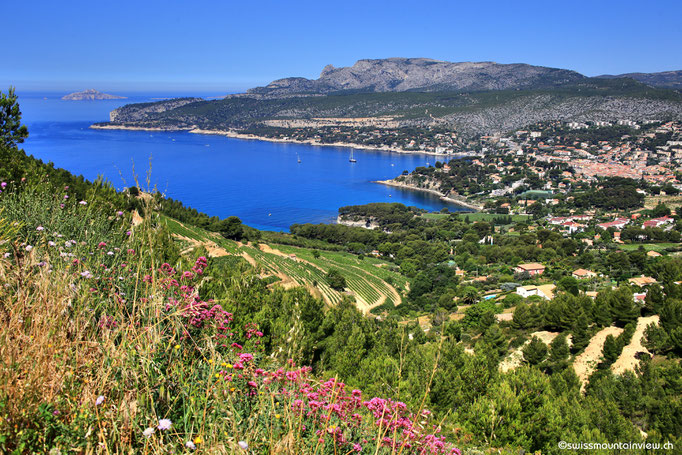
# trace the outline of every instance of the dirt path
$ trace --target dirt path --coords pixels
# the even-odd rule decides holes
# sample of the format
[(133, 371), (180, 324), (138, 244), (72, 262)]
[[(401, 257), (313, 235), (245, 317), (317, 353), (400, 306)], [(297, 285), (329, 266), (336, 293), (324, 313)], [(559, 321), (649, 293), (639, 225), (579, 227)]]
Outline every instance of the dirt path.
[(188, 252), (193, 248), (201, 246), (205, 247), (210, 257), (221, 257), (226, 256), (231, 254), (215, 243), (211, 241), (207, 241), (203, 242), (178, 234), (173, 234), (172, 233), (173, 237), (188, 243), (193, 246), (183, 251), (180, 253), (184, 254)]
[(607, 327), (598, 332), (590, 341), (585, 351), (574, 359), (573, 367), (582, 384), (583, 390), (590, 375), (594, 372), (602, 356), (602, 352), (606, 337), (609, 335), (616, 337), (624, 330), (622, 328), (614, 327)]
[[(376, 304), (371, 304), (361, 297), (354, 292), (349, 290), (351, 295), (355, 298), (356, 304), (356, 305), (360, 311), (364, 314), (368, 314), (371, 309), (376, 306), (378, 305)], [(385, 296), (383, 296), (382, 301), (385, 300)]]
[(659, 315), (653, 315), (655, 316), (644, 317), (640, 317), (637, 322), (636, 330), (629, 344), (623, 348), (623, 351), (617, 360), (611, 367), (614, 374), (621, 374), (626, 371), (634, 371), (639, 362), (640, 361), (634, 357), (639, 352), (644, 352), (649, 354), (649, 351), (642, 345), (642, 341), (646, 327), (652, 323), (659, 324)]
[(210, 257), (221, 257), (226, 256), (231, 254), (226, 250), (214, 242), (209, 241), (207, 242), (203, 242), (203, 244), (206, 248)]
[(523, 349), (531, 340), (534, 336), (537, 337), (547, 345), (549, 346), (554, 339), (558, 334), (557, 332), (541, 331), (531, 333), (528, 340), (524, 344), (520, 346), (505, 358), (499, 365), (499, 370), (503, 373), (521, 366), (523, 362)]
[(248, 263), (255, 267), (258, 265), (255, 259), (246, 252), (244, 251), (242, 251), (240, 256), (244, 258)]
[(280, 286), (286, 289), (291, 289), (300, 285), (290, 277), (282, 272), (279, 272), (275, 274), (282, 281), (274, 282), (268, 286)]

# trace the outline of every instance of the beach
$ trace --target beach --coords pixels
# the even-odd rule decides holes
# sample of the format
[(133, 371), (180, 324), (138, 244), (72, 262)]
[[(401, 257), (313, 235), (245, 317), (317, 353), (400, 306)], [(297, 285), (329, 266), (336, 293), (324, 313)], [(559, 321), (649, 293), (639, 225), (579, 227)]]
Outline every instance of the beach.
[(465, 200), (456, 199), (446, 196), (439, 191), (431, 189), (417, 187), (393, 180), (379, 180), (374, 182), (379, 184), (418, 191), (425, 192), (438, 196), (443, 201), (455, 204), (474, 210), (478, 211), (483, 210), (483, 206), (477, 205)]
[(447, 154), (418, 150), (409, 150), (385, 146), (380, 147), (344, 142), (324, 143), (313, 140), (303, 140), (275, 138), (242, 133), (232, 130), (210, 130), (198, 128), (165, 128), (141, 127), (121, 125), (101, 124), (94, 124), (90, 126), (91, 129), (114, 130), (149, 131), (174, 132), (185, 131), (193, 134), (216, 135), (245, 140), (255, 140), (280, 143), (290, 143), (310, 145), (315, 146), (338, 147), (354, 148), (360, 150), (365, 150), (384, 151), (403, 154), (412, 154), (436, 156), (450, 159), (463, 156), (462, 154)]

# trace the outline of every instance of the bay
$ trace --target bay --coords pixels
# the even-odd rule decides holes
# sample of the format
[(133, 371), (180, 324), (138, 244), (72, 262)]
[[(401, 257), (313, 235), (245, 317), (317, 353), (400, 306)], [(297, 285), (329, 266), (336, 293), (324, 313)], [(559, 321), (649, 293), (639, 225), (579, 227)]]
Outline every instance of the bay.
[[(142, 187), (147, 188), (147, 173), (151, 174), (148, 183), (168, 196), (207, 214), (220, 217), (237, 216), (247, 225), (263, 230), (286, 231), (293, 223), (323, 223), (335, 221), (339, 207), (374, 202), (397, 202), (433, 211), (447, 207), (450, 211), (465, 210), (459, 206), (444, 202), (434, 195), (377, 184), (376, 180), (389, 179), (435, 160), (434, 156), (365, 150), (355, 150), (356, 163), (349, 163), (350, 148), (236, 139), (219, 136), (193, 134), (185, 132), (157, 132), (89, 129), (91, 123), (108, 120), (109, 111), (127, 103), (149, 101), (170, 95), (166, 94), (133, 94), (126, 100), (64, 101), (56, 93), (20, 94), (19, 102), (30, 136), (22, 146), (27, 153), (90, 179), (103, 176), (118, 188), (136, 185), (135, 173)], [(191, 96), (212, 96), (204, 93)]]

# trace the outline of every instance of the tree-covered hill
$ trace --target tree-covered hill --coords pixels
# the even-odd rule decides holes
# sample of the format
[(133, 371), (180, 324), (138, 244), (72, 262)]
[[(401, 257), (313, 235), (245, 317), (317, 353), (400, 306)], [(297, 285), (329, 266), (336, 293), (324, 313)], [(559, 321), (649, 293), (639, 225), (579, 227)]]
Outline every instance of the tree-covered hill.
[(462, 133), (487, 133), (510, 130), (546, 120), (591, 121), (639, 120), (669, 118), (682, 118), (682, 94), (676, 91), (651, 87), (631, 79), (609, 79), (588, 78), (553, 87), (477, 91), (390, 92), (370, 93), (351, 91), (342, 93), (291, 97), (263, 98), (252, 95), (229, 96), (225, 99), (208, 101), (194, 101), (187, 99), (124, 106), (111, 113), (112, 122), (98, 125), (155, 128), (221, 130), (246, 130), (288, 120), (299, 120), (311, 127), (319, 126), (319, 119), (365, 119), (363, 125), (379, 127), (385, 120), (401, 126), (446, 126)]

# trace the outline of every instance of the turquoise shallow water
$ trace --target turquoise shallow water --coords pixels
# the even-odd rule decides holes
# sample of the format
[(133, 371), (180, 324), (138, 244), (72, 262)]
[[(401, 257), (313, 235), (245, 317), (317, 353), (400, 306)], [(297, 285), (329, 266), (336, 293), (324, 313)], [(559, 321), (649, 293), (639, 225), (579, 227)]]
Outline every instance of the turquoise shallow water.
[(143, 182), (151, 165), (151, 182), (167, 195), (212, 216), (239, 216), (246, 224), (260, 229), (285, 231), (294, 223), (330, 222), (336, 218), (340, 206), (376, 202), (398, 202), (431, 210), (447, 207), (453, 211), (461, 208), (443, 202), (430, 194), (384, 186), (371, 182), (396, 177), (404, 170), (411, 170), (435, 159), (426, 155), (407, 155), (387, 152), (355, 150), (356, 163), (349, 163), (350, 149), (244, 140), (180, 132), (172, 133), (92, 130), (87, 127), (94, 122), (107, 120), (109, 111), (122, 104), (151, 100), (155, 95), (132, 96), (127, 100), (101, 101), (63, 101), (55, 94), (19, 94), (24, 123), (28, 126), (30, 134), (23, 147), (28, 153), (90, 179), (102, 175), (119, 188), (134, 185), (133, 168)]

